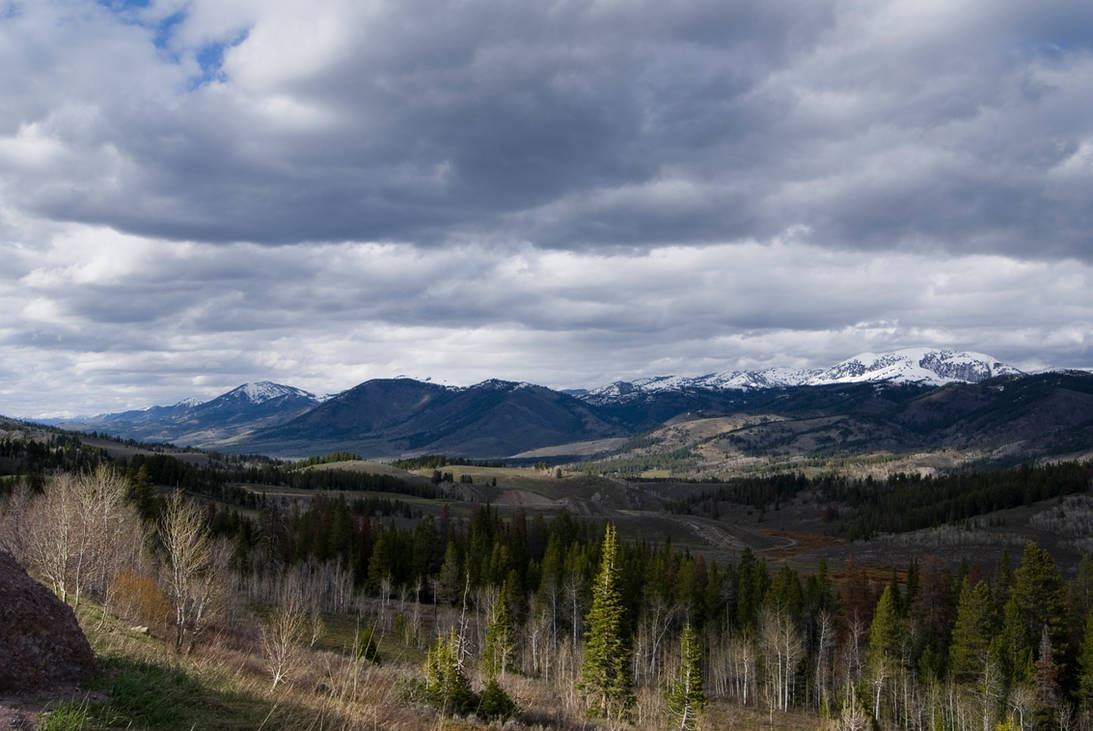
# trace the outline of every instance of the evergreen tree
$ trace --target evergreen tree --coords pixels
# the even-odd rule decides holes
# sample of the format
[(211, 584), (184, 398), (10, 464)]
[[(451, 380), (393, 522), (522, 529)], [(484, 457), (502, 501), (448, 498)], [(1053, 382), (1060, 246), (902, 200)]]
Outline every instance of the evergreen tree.
[(439, 568), (440, 560), (440, 537), (436, 530), (435, 523), (433, 517), (427, 515), (415, 527), (412, 546), (411, 577), (415, 579), (430, 576)]
[(868, 634), (868, 641), (866, 655), (868, 668), (875, 689), (874, 716), (879, 719), (882, 690), (889, 680), (898, 672), (899, 666), (902, 629), (897, 609), (895, 595), (890, 584), (885, 586), (876, 606)]
[(1071, 586), (1072, 605), (1075, 617), (1080, 621), (1088, 615), (1093, 607), (1093, 557), (1086, 553), (1080, 560), (1076, 577)]
[(1037, 729), (1053, 729), (1058, 727), (1055, 722), (1056, 714), (1060, 706), (1058, 668), (1056, 664), (1048, 627), (1045, 625), (1042, 630), (1038, 653), (1038, 658), (1035, 664), (1035, 690), (1034, 713)]
[(706, 703), (703, 684), (702, 669), (702, 651), (700, 643), (689, 623), (684, 626), (680, 640), (680, 667), (678, 677), (672, 682), (668, 695), (668, 705), (670, 713), (678, 721), (680, 729), (687, 730), (695, 729), (697, 724), (697, 715), (704, 707)]
[(1079, 700), (1085, 712), (1093, 712), (1093, 613), (1090, 613), (1086, 621), (1080, 658), (1079, 660), (1081, 671), (1079, 686)]
[(1045, 627), (1049, 634), (1059, 678), (1064, 687), (1069, 687), (1067, 680), (1072, 677), (1073, 659), (1070, 650), (1070, 615), (1067, 589), (1052, 558), (1047, 551), (1031, 543), (1025, 547), (1021, 564), (1015, 572), (1011, 592), (1024, 626), (1029, 648)]
[(1025, 681), (1030, 677), (1032, 666), (1032, 649), (1028, 633), (1017, 602), (1011, 597), (1005, 604), (1003, 611), (1003, 620), (1001, 632), (992, 639), (990, 653), (993, 660), (997, 662), (1005, 678), (1012, 684)]
[(750, 547), (744, 547), (737, 571), (736, 616), (737, 627), (742, 630), (755, 628), (758, 620), (759, 610), (769, 588), (770, 580), (765, 558), (756, 559)]
[(377, 531), (377, 535), (373, 545), (367, 573), (367, 582), (369, 590), (374, 593), (380, 593), (384, 578), (392, 578), (394, 559), (392, 543), (394, 537), (391, 530)]
[(950, 647), (950, 675), (956, 682), (973, 683), (977, 682), (984, 672), (993, 631), (990, 590), (986, 583), (981, 581), (971, 589), (965, 581), (960, 597)]
[(472, 709), (475, 700), (459, 659), (459, 642), (455, 630), (451, 629), (450, 638), (446, 640), (439, 634), (433, 647), (428, 651), (423, 670), (425, 677), (425, 692), (428, 699), (444, 711), (454, 713), (465, 713)]
[(624, 610), (620, 593), (617, 538), (614, 526), (608, 523), (601, 551), (601, 566), (592, 589), (592, 605), (586, 618), (586, 635), (585, 654), (578, 688), (585, 696), (590, 714), (613, 720), (626, 717), (635, 701), (632, 685), (630, 662), (631, 653), (630, 638), (624, 634)]
[(483, 666), (488, 680), (494, 680), (499, 676), (503, 678), (511, 659), (511, 655), (515, 642), (515, 634), (516, 628), (505, 591), (501, 591), (494, 602), (485, 640), (485, 646), (483, 652)]
[(146, 464), (142, 464), (134, 471), (131, 466), (127, 474), (130, 484), (130, 496), (134, 501), (142, 518), (148, 520), (154, 516), (154, 487)]
[(356, 639), (355, 655), (357, 660), (368, 662), (378, 665), (381, 663), (381, 658), (376, 640), (376, 633), (372, 622), (367, 622), (358, 632)]
[(436, 591), (438, 599), (449, 604), (456, 604), (461, 597), (464, 589), (464, 584), (461, 559), (456, 540), (451, 536), (447, 543), (442, 564), (437, 579), (437, 586)]

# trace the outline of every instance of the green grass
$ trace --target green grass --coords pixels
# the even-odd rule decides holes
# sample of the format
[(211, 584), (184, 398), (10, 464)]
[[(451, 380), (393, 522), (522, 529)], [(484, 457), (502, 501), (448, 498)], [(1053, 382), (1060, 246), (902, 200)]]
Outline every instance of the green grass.
[[(324, 616), (324, 630), (315, 645), (319, 648), (347, 655), (352, 654), (357, 632), (364, 626), (358, 624), (355, 618)], [(406, 663), (419, 666), (425, 659), (425, 650), (407, 646), (399, 640), (381, 632), (376, 632), (375, 640), (378, 646), (382, 663)], [(425, 636), (424, 641), (427, 644), (433, 639)]]
[[(198, 726), (203, 728), (222, 727), (225, 720), (240, 710), (238, 701), (205, 685), (183, 670), (118, 656), (103, 662), (105, 678), (104, 688), (111, 700), (98, 717), (107, 727), (170, 728), (187, 728)], [(233, 723), (230, 727), (240, 727)]]
[(86, 727), (89, 717), (89, 709), (87, 703), (66, 702), (59, 705), (43, 717), (38, 724), (39, 731), (78, 731)]
[(110, 617), (99, 627), (101, 609), (88, 603), (80, 607), (81, 623), (95, 654), (100, 670), (88, 687), (94, 700), (81, 704), (63, 704), (44, 719), (51, 729), (253, 729), (265, 724), (264, 728), (293, 728), (306, 723), (307, 711), (290, 703), (279, 703), (265, 693), (266, 678), (241, 675), (223, 663), (199, 656), (185, 656), (175, 653), (168, 643), (149, 635), (134, 632), (115, 617)]

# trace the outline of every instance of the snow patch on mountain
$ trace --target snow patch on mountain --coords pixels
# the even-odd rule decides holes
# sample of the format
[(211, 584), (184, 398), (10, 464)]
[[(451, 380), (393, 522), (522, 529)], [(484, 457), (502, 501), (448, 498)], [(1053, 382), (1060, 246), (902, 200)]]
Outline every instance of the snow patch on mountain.
[(774, 368), (752, 371), (724, 371), (695, 377), (663, 376), (637, 379), (631, 382), (619, 381), (591, 390), (578, 397), (593, 404), (624, 403), (644, 398), (655, 393), (695, 389), (748, 391), (761, 389), (871, 382), (939, 386), (955, 382), (976, 383), (1000, 375), (1021, 375), (1021, 371), (986, 354), (946, 349), (909, 348), (883, 353), (862, 353), (827, 368), (808, 369)]
[(919, 348), (909, 348), (881, 354), (863, 353), (841, 362), (824, 371), (808, 381), (808, 385), (819, 385), (861, 382), (894, 382), (938, 386), (954, 382), (976, 383), (999, 375), (1020, 375), (1021, 371), (983, 353)]
[(298, 388), (275, 383), (270, 381), (262, 381), (244, 384), (218, 398), (245, 399), (254, 404), (261, 404), (270, 400), (287, 396), (295, 396), (306, 399), (318, 401), (313, 394)]

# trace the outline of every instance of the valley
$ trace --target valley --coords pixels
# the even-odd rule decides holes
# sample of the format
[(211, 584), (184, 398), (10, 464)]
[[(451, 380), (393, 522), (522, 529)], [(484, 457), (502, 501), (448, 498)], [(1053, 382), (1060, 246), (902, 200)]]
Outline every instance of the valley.
[[(253, 718), (269, 702), (268, 723), (276, 728), (318, 723), (353, 729), (385, 717), (402, 729), (456, 723), (466, 727), (575, 728), (586, 724), (587, 694), (581, 690), (603, 600), (618, 603), (633, 695), (618, 696), (626, 726), (662, 727), (675, 713), (667, 695), (696, 631), (705, 649), (699, 663), (709, 700), (702, 723), (743, 728), (849, 728), (882, 698), (880, 716), (891, 726), (919, 728), (931, 714), (954, 728), (965, 719), (1013, 719), (1012, 705), (991, 706), (962, 678), (960, 620), (974, 590), (993, 603), (982, 630), (997, 639), (1037, 620), (1036, 601), (1046, 596), (1059, 657), (1075, 658), (1093, 602), (1093, 375), (1077, 372), (987, 374), (977, 383), (941, 375), (942, 383), (868, 380), (867, 371), (844, 364), (849, 382), (784, 385), (767, 373), (763, 387), (713, 389), (677, 380), (575, 395), (499, 380), (459, 389), (405, 379), (373, 380), (325, 400), (275, 383), (242, 386), (210, 402), (101, 417), (90, 434), (12, 419), (0, 420), (0, 542), (46, 581), (82, 582), (100, 620), (87, 630), (108, 668), (83, 716), (87, 728), (173, 727), (135, 702), (118, 682), (157, 688), (159, 667), (183, 673), (188, 690)], [(62, 511), (65, 498), (105, 484), (124, 502), (124, 553), (91, 574), (56, 572), (32, 533), (75, 520), (70, 535), (80, 535), (79, 511)], [(174, 625), (164, 526), (176, 510), (188, 510), (210, 548), (205, 587), (217, 597), (206, 620)], [(1021, 698), (1033, 676), (995, 648), (982, 661), (996, 664), (1022, 713), (1045, 707)], [(211, 435), (216, 450), (107, 434), (115, 426), (155, 435)], [(890, 621), (909, 659), (878, 668), (876, 631)], [(1071, 660), (1053, 687), (1075, 700), (1093, 667)], [(464, 652), (456, 686), (448, 687), (434, 664), (450, 651)], [(618, 561), (607, 600), (597, 587), (610, 557)], [(294, 663), (262, 690), (278, 651)], [(296, 622), (296, 633), (275, 641), (280, 620)], [(1031, 629), (1014, 641), (1031, 656)], [(228, 727), (213, 713), (201, 719), (210, 728)], [(135, 641), (127, 627), (146, 627), (149, 636)], [(874, 357), (890, 375), (893, 358)], [(87, 560), (115, 554), (98, 547)], [(939, 687), (960, 697), (945, 704)]]

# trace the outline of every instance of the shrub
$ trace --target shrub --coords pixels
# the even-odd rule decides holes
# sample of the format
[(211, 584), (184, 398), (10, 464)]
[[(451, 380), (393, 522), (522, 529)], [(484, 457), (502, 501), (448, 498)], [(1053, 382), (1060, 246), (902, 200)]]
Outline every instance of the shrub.
[(172, 608), (168, 597), (159, 587), (155, 580), (144, 575), (128, 572), (120, 572), (111, 584), (111, 592), (116, 598), (117, 604), (123, 613), (141, 622), (156, 626), (163, 626), (170, 620)]
[(493, 720), (498, 719), (506, 719), (514, 715), (517, 710), (516, 704), (496, 680), (491, 678), (482, 690), (478, 706), (478, 714), (487, 719)]
[(381, 664), (381, 656), (375, 638), (375, 632), (373, 622), (368, 622), (360, 631), (356, 639), (356, 659), (359, 661), (364, 661), (379, 665)]
[(463, 715), (475, 710), (476, 700), (459, 661), (457, 636), (453, 628), (448, 641), (438, 635), (436, 643), (428, 652), (426, 661), (423, 667), (426, 697), (429, 702), (444, 711)]

